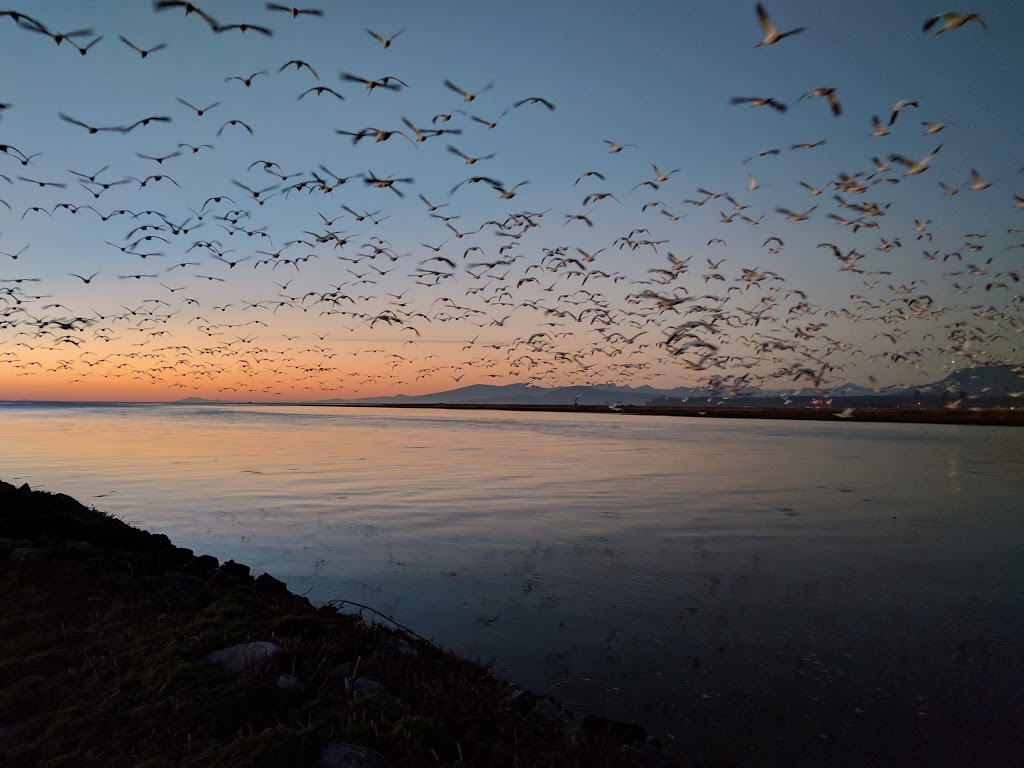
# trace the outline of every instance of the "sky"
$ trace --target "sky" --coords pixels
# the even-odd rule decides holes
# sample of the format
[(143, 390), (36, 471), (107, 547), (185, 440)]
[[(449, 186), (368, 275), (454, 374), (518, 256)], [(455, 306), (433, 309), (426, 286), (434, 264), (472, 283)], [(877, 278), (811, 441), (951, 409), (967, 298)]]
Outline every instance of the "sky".
[[(1021, 361), (1024, 252), (1024, 104), (1016, 99), (1024, 5), (991, 1), (964, 8), (982, 18), (938, 34), (921, 25), (950, 9), (927, 2), (770, 2), (766, 10), (779, 31), (805, 29), (766, 46), (753, 2), (646, 2), (627, 13), (619, 2), (355, 3), (309, 0), (322, 16), (271, 11), (263, 3), (209, 0), (199, 5), (219, 28), (245, 22), (270, 30), (215, 29), (197, 13), (140, 2), (88, 3), (42, 0), (20, 7), (29, 20), (0, 16), (0, 63), (6, 73), (0, 92), (0, 399), (163, 400), (191, 397), (278, 401), (428, 393), (473, 384), (719, 386), (726, 392), (874, 383), (878, 387), (926, 383), (965, 366)], [(833, 88), (840, 115), (813, 92)], [(343, 73), (388, 84), (395, 89), (344, 80)], [(771, 104), (731, 103), (733, 98), (772, 98)]]

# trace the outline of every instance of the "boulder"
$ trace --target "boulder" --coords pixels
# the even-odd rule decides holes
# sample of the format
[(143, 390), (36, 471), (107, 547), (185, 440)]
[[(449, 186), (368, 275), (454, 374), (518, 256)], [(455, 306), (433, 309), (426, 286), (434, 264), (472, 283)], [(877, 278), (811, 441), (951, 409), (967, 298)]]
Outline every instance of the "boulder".
[(361, 677), (354, 680), (351, 686), (352, 695), (354, 700), (385, 693), (385, 689), (383, 685), (376, 681), (365, 677)]
[(390, 764), (383, 755), (367, 748), (350, 744), (330, 742), (325, 747), (319, 759), (316, 764), (317, 768), (389, 768)]
[(213, 652), (204, 657), (204, 661), (220, 663), (223, 671), (228, 674), (237, 675), (282, 652), (281, 648), (273, 643), (265, 641), (255, 641), (257, 642), (244, 643)]
[(291, 692), (300, 692), (305, 689), (305, 685), (300, 680), (294, 676), (289, 674), (281, 674), (276, 681), (276, 687), (279, 689)]
[(19, 560), (26, 560), (37, 559), (48, 555), (53, 551), (48, 547), (19, 547), (11, 551), (10, 555), (12, 559)]
[(266, 573), (262, 573), (255, 581), (254, 586), (255, 590), (275, 597), (286, 597), (290, 594), (285, 583), (273, 577)]

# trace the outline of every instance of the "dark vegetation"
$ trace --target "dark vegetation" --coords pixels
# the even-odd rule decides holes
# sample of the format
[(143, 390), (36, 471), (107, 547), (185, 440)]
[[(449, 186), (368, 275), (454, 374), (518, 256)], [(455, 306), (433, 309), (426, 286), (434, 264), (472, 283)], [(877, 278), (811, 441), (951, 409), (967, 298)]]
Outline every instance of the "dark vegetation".
[[(38, 492), (0, 482), (0, 759), (5, 768), (24, 766), (168, 766), (386, 765), (401, 766), (617, 766), (675, 764), (637, 727), (571, 713), (552, 698), (533, 694), (492, 678), (483, 665), (456, 657), (407, 632), (328, 607), (315, 607), (270, 576), (251, 577), (248, 567), (175, 547), (167, 537), (138, 530), (63, 495)], [(281, 651), (232, 676), (204, 656), (230, 646), (253, 641), (273, 642)], [(371, 750), (357, 763), (348, 744)]]

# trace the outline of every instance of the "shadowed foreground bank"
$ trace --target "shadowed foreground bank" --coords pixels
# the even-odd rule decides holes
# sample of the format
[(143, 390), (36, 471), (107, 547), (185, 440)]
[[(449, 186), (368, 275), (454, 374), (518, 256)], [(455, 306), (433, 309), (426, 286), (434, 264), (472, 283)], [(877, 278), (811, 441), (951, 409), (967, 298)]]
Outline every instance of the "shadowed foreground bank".
[(267, 574), (254, 579), (246, 566), (176, 548), (166, 536), (146, 533), (63, 495), (38, 492), (0, 482), (0, 593), (5, 597), (0, 627), (0, 750), (4, 766), (359, 766), (616, 766), (686, 764), (686, 760), (671, 759), (638, 728), (598, 718), (576, 716), (550, 697), (535, 695), (491, 678), (485, 667), (441, 650), (412, 633), (368, 622), (330, 607), (316, 608)]

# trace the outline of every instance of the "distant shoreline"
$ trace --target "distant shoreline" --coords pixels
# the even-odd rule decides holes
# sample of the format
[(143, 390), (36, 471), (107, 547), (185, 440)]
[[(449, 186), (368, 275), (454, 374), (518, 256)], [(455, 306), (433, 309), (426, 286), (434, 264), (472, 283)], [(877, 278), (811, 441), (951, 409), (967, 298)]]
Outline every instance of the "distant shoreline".
[(40, 405), (51, 404), (113, 406), (179, 405), (184, 406), (239, 406), (359, 408), (419, 409), (434, 410), (599, 414), (617, 413), (621, 415), (707, 418), (770, 419), (808, 421), (970, 425), (985, 426), (1024, 426), (1024, 408), (1001, 407), (997, 408), (891, 407), (852, 406), (853, 412), (848, 416), (841, 416), (848, 408), (835, 406), (813, 407), (727, 406), (655, 406), (623, 404), (614, 408), (606, 405), (499, 404), (421, 403), (220, 401), (213, 400), (188, 402), (176, 401), (123, 402), (111, 401), (25, 401), (6, 401), (2, 405)]
[(844, 409), (831, 407), (825, 408), (788, 408), (745, 406), (730, 407), (726, 406), (645, 406), (623, 405), (620, 410), (613, 410), (608, 406), (580, 405), (485, 404), (412, 403), (237, 403), (241, 404), (319, 407), (470, 410), (570, 413), (588, 413), (706, 418), (731, 418), (894, 423), (953, 424), (997, 426), (1024, 426), (1024, 409), (1010, 410), (1004, 409), (888, 408), (854, 408), (853, 414), (846, 419), (840, 416)]

